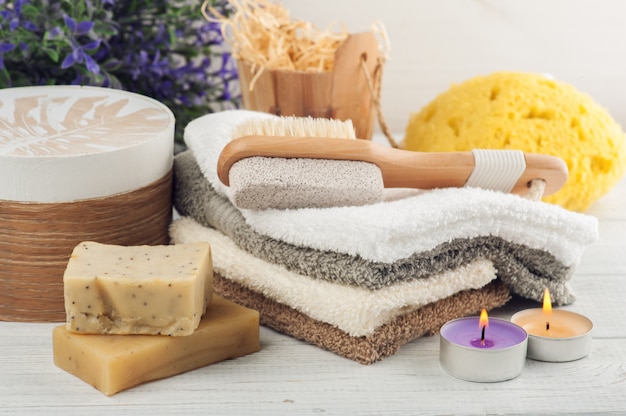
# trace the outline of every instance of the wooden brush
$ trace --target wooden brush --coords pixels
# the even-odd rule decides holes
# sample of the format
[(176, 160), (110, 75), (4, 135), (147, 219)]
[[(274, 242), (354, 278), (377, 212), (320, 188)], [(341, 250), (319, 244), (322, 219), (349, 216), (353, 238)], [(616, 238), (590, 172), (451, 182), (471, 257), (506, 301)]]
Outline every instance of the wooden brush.
[[(561, 159), (553, 156), (505, 150), (491, 150), (486, 153), (458, 152), (427, 153), (395, 149), (369, 141), (355, 139), (351, 122), (328, 119), (282, 117), (278, 119), (251, 120), (239, 126), (233, 134), (234, 139), (222, 150), (218, 162), (218, 176), (221, 182), (230, 187), (234, 202), (238, 207), (250, 209), (322, 207), (369, 204), (383, 200), (383, 188), (405, 188), (428, 189), (447, 187), (478, 186), (519, 194), (527, 194), (531, 180), (542, 179), (545, 183), (544, 196), (556, 192), (565, 184), (568, 174), (567, 166)], [(484, 159), (485, 153), (487, 158), (478, 168), (479, 154)]]

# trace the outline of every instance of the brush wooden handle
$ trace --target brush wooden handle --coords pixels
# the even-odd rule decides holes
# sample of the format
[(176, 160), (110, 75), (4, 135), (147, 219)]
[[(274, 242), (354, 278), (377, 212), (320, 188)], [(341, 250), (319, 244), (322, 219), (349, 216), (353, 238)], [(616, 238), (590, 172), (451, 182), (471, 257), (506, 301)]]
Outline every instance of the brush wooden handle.
[[(301, 158), (364, 161), (376, 164), (381, 171), (385, 188), (404, 188), (431, 189), (445, 187), (463, 187), (475, 166), (474, 155), (470, 152), (418, 152), (396, 149), (369, 141), (349, 139), (275, 136), (246, 136), (235, 139), (225, 146), (218, 160), (218, 177), (225, 185), (229, 185), (228, 177), (231, 166), (240, 159), (251, 157)], [(510, 192), (524, 195), (528, 190), (529, 182), (535, 179), (543, 179), (546, 183), (544, 195), (555, 193), (565, 184), (568, 174), (567, 165), (559, 158), (547, 155), (524, 153), (526, 168)]]

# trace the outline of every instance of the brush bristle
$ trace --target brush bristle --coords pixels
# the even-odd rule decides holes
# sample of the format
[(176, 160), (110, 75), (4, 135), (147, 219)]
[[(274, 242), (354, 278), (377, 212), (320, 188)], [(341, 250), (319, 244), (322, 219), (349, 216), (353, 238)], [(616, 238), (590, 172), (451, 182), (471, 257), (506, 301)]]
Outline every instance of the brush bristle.
[(250, 119), (238, 125), (234, 128), (232, 136), (235, 138), (252, 135), (271, 136), (304, 137), (323, 137), (356, 139), (355, 130), (351, 120), (342, 120), (321, 118), (303, 117), (278, 117), (280, 118), (260, 119)]

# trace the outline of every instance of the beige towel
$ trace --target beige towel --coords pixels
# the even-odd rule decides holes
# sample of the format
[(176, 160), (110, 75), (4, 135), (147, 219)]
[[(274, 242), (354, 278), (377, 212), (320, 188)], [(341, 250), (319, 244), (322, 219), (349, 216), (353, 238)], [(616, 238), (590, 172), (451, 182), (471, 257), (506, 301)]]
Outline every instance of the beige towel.
[(369, 336), (381, 325), (401, 315), (464, 290), (481, 288), (496, 278), (496, 272), (490, 261), (481, 259), (429, 277), (402, 282), (376, 290), (344, 285), (317, 279), (291, 272), (282, 266), (267, 262), (242, 250), (227, 236), (212, 228), (202, 226), (190, 218), (182, 218), (173, 222), (170, 228), (170, 235), (174, 244), (198, 242), (208, 242), (211, 246), (214, 272), (257, 292), (273, 300), (284, 304), (314, 319), (333, 325), (352, 336)]
[(262, 325), (302, 340), (362, 364), (371, 364), (397, 352), (401, 346), (419, 337), (436, 333), (444, 323), (449, 320), (477, 313), (483, 308), (490, 309), (504, 305), (510, 298), (509, 291), (499, 279), (482, 288), (463, 291), (396, 318), (380, 327), (370, 336), (353, 337), (333, 326), (313, 319), (285, 305), (266, 298), (261, 294), (246, 288), (233, 281), (216, 274), (214, 278), (214, 289), (217, 294), (249, 308), (259, 311)]

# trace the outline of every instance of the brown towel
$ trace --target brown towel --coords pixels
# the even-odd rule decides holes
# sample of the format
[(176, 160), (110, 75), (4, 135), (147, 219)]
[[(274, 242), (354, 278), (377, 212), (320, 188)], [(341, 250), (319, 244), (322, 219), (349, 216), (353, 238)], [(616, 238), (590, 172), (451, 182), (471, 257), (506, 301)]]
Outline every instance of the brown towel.
[(417, 310), (401, 316), (379, 327), (371, 336), (353, 337), (331, 325), (315, 320), (283, 304), (276, 302), (217, 274), (214, 277), (214, 290), (219, 295), (249, 308), (259, 311), (261, 324), (335, 353), (339, 355), (363, 364), (371, 364), (397, 352), (401, 346), (419, 337), (436, 333), (444, 323), (450, 320), (477, 313), (484, 308), (488, 310), (504, 305), (510, 298), (509, 291), (500, 280), (496, 280), (480, 289), (463, 291), (452, 296), (427, 305)]

